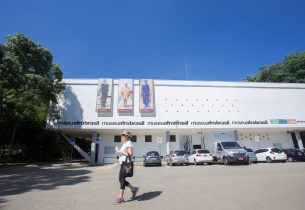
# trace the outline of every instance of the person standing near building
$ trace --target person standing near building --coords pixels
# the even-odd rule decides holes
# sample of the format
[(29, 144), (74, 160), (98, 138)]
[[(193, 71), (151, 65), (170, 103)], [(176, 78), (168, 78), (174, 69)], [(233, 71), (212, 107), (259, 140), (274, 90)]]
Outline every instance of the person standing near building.
[(124, 194), (125, 188), (126, 186), (130, 188), (132, 194), (131, 199), (134, 199), (139, 189), (138, 187), (133, 187), (127, 180), (126, 182), (126, 178), (124, 175), (124, 164), (122, 164), (126, 161), (131, 161), (127, 158), (128, 156), (132, 157), (133, 155), (133, 145), (130, 139), (132, 137), (131, 133), (125, 130), (121, 134), (121, 140), (123, 144), (122, 145), (120, 149), (117, 146), (116, 148), (116, 152), (119, 156), (120, 169), (119, 176), (120, 187), (119, 194), (116, 198), (114, 202), (114, 204), (120, 204), (124, 202)]

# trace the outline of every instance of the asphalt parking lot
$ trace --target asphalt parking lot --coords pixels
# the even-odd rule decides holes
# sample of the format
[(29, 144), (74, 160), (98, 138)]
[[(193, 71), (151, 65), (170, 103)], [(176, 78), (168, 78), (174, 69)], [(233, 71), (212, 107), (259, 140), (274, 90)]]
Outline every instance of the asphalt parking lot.
[[(92, 167), (63, 168), (57, 167), (0, 167), (0, 209), (7, 210), (17, 209), (32, 210), (77, 209), (102, 209), (106, 210), (117, 209), (164, 209), (168, 210), (187, 209), (232, 209), (236, 210), (243, 209), (288, 209), (301, 210), (305, 209), (305, 163), (299, 162), (295, 163), (275, 163), (269, 164), (263, 163), (246, 166), (226, 166), (222, 165), (149, 167), (135, 166), (135, 176), (128, 180), (133, 184), (139, 186), (140, 190), (135, 200), (126, 202), (120, 205), (113, 206), (112, 202), (118, 192), (119, 185), (118, 180), (118, 166), (112, 165)], [(128, 191), (125, 192), (125, 201), (132, 194)]]

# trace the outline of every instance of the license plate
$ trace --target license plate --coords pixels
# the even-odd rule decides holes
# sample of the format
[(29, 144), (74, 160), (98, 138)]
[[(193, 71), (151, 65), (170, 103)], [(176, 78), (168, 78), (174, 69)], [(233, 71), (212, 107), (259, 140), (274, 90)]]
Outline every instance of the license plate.
[(149, 158), (152, 160), (157, 160), (157, 158)]
[(239, 158), (239, 160), (244, 160), (244, 158)]

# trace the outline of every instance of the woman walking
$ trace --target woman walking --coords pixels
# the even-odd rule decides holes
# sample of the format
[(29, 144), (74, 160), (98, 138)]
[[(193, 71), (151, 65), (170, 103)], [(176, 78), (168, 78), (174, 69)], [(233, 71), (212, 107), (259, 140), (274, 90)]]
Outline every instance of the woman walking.
[(125, 130), (121, 133), (121, 137), (122, 145), (120, 149), (116, 146), (116, 152), (119, 156), (120, 169), (119, 176), (120, 187), (119, 194), (116, 199), (115, 198), (114, 204), (120, 204), (124, 202), (124, 194), (125, 188), (126, 186), (130, 188), (132, 194), (131, 199), (134, 199), (139, 189), (138, 187), (133, 187), (126, 179), (124, 172), (124, 162), (127, 161), (127, 162), (131, 161), (131, 157), (130, 159), (128, 158), (133, 156), (133, 145), (130, 139), (132, 137), (131, 133)]

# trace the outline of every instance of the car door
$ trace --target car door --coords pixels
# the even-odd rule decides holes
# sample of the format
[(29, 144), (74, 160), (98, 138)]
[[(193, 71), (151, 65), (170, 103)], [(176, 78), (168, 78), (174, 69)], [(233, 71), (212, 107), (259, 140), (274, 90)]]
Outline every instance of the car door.
[(192, 151), (189, 157), (188, 158), (190, 163), (194, 163), (194, 156), (195, 158), (194, 154), (196, 154), (196, 151)]
[(222, 147), (220, 143), (217, 143), (217, 148), (216, 146), (217, 152), (216, 151), (217, 160), (222, 159), (223, 148)]
[(265, 161), (265, 159), (263, 159), (263, 156), (262, 151), (264, 150), (260, 149), (256, 151), (255, 150), (255, 154), (257, 158), (257, 161)]

